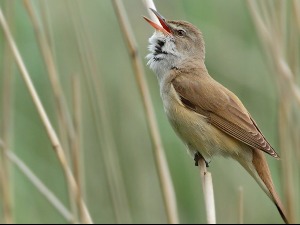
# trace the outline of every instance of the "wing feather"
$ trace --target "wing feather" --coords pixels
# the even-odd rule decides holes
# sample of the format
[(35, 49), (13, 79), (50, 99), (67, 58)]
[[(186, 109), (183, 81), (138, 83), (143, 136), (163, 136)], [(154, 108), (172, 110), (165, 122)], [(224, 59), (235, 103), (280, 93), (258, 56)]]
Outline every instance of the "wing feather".
[[(207, 117), (209, 122), (216, 127), (236, 139), (252, 147), (264, 151), (277, 159), (278, 155), (265, 138), (248, 112), (239, 99), (234, 94), (210, 77), (210, 76), (201, 77), (194, 75), (185, 75), (183, 76), (177, 76), (172, 80), (172, 84), (180, 98), (183, 105), (185, 105), (187, 108)], [(209, 79), (211, 80), (204, 80)]]

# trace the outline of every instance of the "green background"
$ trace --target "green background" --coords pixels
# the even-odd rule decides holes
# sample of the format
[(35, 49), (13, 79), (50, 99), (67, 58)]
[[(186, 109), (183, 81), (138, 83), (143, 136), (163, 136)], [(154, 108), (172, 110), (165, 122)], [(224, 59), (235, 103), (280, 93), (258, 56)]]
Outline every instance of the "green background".
[[(85, 24), (84, 28), (90, 40), (98, 69), (99, 88), (106, 103), (104, 110), (108, 116), (107, 121), (109, 125), (116, 150), (119, 157), (122, 176), (125, 182), (125, 190), (133, 223), (167, 223), (148, 130), (140, 93), (138, 89), (128, 52), (111, 2), (107, 0), (80, 0), (79, 2), (81, 14)], [(278, 103), (274, 78), (267, 66), (265, 58), (245, 1), (235, 0), (188, 1), (167, 0), (155, 2), (158, 10), (166, 19), (190, 21), (202, 30), (206, 44), (206, 65), (212, 77), (234, 92), (242, 101), (274, 148), (280, 154), (278, 139)], [(180, 223), (206, 223), (202, 189), (198, 170), (194, 165), (193, 159), (188, 155), (184, 145), (175, 134), (167, 120), (159, 94), (159, 89), (155, 75), (146, 65), (148, 38), (153, 34), (153, 28), (144, 21), (143, 15), (149, 16), (143, 2), (138, 0), (124, 0), (124, 4), (138, 45), (139, 55), (142, 59), (155, 110), (160, 132), (176, 193)], [(68, 206), (68, 195), (63, 173), (31, 98), (16, 66), (14, 66), (12, 90), (13, 96), (10, 127), (10, 147), (58, 197), (64, 204)], [(242, 167), (232, 160), (216, 157), (210, 164), (209, 170), (212, 174), (214, 187), (217, 223), (238, 223), (238, 188), (243, 187), (244, 203), (244, 223), (281, 223), (282, 221), (274, 205), (261, 189)], [(86, 201), (95, 223), (115, 223), (116, 219), (114, 215), (101, 151), (109, 151), (101, 146), (102, 139), (97, 134), (87, 90), (81, 78), (82, 114), (82, 152), (84, 156)], [(71, 87), (72, 77), (78, 75), (83, 76), (76, 44), (75, 34), (66, 0), (51, 0), (44, 3), (48, 12), (56, 63), (60, 79), (67, 101), (67, 105), (72, 113), (72, 91)], [(28, 13), (21, 1), (13, 1), (12, 29), (19, 49), (39, 95), (54, 126), (58, 130), (54, 99), (47, 72)], [(13, 167), (12, 172), (13, 215), (16, 223), (62, 223), (66, 222), (35, 188), (21, 172)], [(278, 194), (283, 197), (280, 162), (266, 155)], [(3, 71), (4, 47), (5, 40), (1, 30), (0, 35), (0, 71)], [(36, 11), (41, 16), (41, 1), (32, 1)], [(0, 94), (3, 89), (3, 73), (0, 73)], [(0, 1), (0, 5), (4, 10), (7, 6), (7, 1)], [(71, 8), (74, 1), (67, 1)]]

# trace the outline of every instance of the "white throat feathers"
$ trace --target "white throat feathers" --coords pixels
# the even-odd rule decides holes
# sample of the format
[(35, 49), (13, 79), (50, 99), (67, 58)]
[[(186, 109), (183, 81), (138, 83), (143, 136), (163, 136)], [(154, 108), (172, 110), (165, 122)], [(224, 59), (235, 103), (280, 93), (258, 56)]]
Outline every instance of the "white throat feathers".
[(148, 48), (150, 52), (146, 57), (149, 60), (147, 64), (155, 73), (156, 74), (158, 79), (161, 80), (164, 75), (173, 67), (176, 67), (183, 59), (182, 55), (177, 51), (175, 43), (175, 39), (171, 36), (169, 35), (165, 35), (160, 32), (155, 32), (149, 39), (149, 44)]

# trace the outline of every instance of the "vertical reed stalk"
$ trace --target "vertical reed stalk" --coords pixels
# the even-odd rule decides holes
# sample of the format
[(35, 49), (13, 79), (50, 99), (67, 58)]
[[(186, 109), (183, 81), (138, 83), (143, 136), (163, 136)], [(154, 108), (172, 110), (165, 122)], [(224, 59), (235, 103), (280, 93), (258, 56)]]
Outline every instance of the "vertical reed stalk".
[[(5, 154), (9, 149), (11, 125), (11, 116), (12, 112), (11, 108), (12, 98), (12, 91), (13, 69), (13, 60), (11, 52), (9, 48), (7, 40), (4, 44), (4, 48), (3, 73), (3, 81), (2, 85), (3, 89), (2, 96), (2, 114), (0, 120), (2, 122), (0, 125), (0, 136), (3, 140), (3, 143), (0, 147), (0, 175), (2, 195), (3, 201), (2, 200), (3, 208), (3, 218), (5, 223), (9, 224), (13, 223), (12, 204), (12, 190), (10, 172), (10, 165)], [(8, 21), (11, 27), (13, 15), (13, 1), (6, 1), (6, 13), (8, 16)]]
[[(74, 128), (67, 105), (65, 99), (64, 93), (61, 85), (58, 72), (50, 45), (46, 37), (45, 32), (41, 24), (30, 0), (23, 0), (25, 6), (28, 12), (30, 18), (33, 25), (37, 40), (48, 72), (48, 76), (50, 81), (54, 96), (57, 114), (58, 122), (60, 133), (61, 139), (64, 143), (65, 149), (69, 149), (70, 146), (74, 147), (75, 137)], [(79, 196), (73, 196), (71, 190), (69, 190), (69, 195), (70, 205), (72, 209), (73, 214), (77, 217), (77, 210), (75, 202), (76, 201), (80, 204)], [(70, 152), (66, 151), (65, 153), (67, 156), (68, 161), (70, 161)], [(78, 194), (80, 195), (80, 191)]]
[[(75, 16), (71, 12), (71, 17), (75, 32), (78, 50), (84, 75), (83, 77), (85, 81), (88, 90), (88, 94), (96, 127), (97, 135), (99, 137), (103, 162), (105, 170), (105, 174), (109, 185), (109, 191), (112, 202), (117, 223), (128, 223), (132, 222), (129, 204), (126, 192), (125, 184), (120, 166), (120, 160), (116, 151), (116, 147), (114, 143), (111, 127), (109, 124), (110, 119), (106, 109), (107, 109), (105, 90), (105, 87), (100, 80), (96, 78), (100, 73), (95, 60), (93, 50), (88, 33), (85, 29), (85, 25), (81, 15), (80, 7), (77, 1), (73, 1), (75, 10), (77, 11), (78, 18), (75, 21)], [(68, 5), (69, 9), (73, 9)]]
[(287, 205), (287, 212), (289, 221), (295, 224), (296, 216), (296, 204), (295, 197), (298, 194), (295, 189), (297, 172), (299, 169), (298, 163), (295, 159), (294, 154), (299, 156), (300, 148), (299, 150), (300, 143), (299, 139), (293, 138), (295, 133), (299, 132), (300, 91), (300, 87), (296, 79), (299, 74), (299, 64), (298, 60), (299, 54), (299, 42), (300, 32), (295, 32), (299, 27), (299, 7), (293, 8), (293, 13), (287, 13), (288, 6), (297, 6), (296, 1), (260, 1), (248, 0), (248, 6), (263, 48), (266, 54), (271, 69), (277, 85), (279, 100), (279, 114), (278, 118), (279, 142), (281, 149), (282, 176), (285, 197)]
[(295, 223), (296, 218), (295, 209), (295, 194), (293, 176), (294, 176), (293, 167), (293, 158), (291, 155), (291, 151), (292, 144), (285, 141), (290, 138), (290, 131), (286, 125), (289, 119), (289, 101), (284, 93), (280, 99), (281, 104), (279, 107), (279, 135), (280, 137), (279, 142), (281, 149), (285, 149), (284, 150), (281, 155), (282, 159), (281, 161), (282, 166), (283, 186), (284, 194), (286, 201), (287, 210), (287, 214), (288, 218), (291, 223)]
[(214, 196), (212, 178), (211, 173), (207, 171), (206, 163), (204, 159), (200, 159), (198, 162), (202, 184), (203, 193), (204, 197), (204, 201), (206, 210), (206, 215), (207, 223), (210, 224), (216, 224), (216, 218), (215, 207)]
[[(72, 192), (73, 196), (77, 196), (78, 188), (76, 182), (68, 165), (64, 151), (56, 133), (43, 106), (41, 101), (31, 79), (20, 53), (12, 36), (9, 28), (1, 8), (0, 9), (0, 23), (4, 32), (5, 37), (8, 42), (13, 55), (27, 88), (29, 93), (38, 112), (50, 140), (52, 144), (53, 149), (55, 152), (61, 165), (65, 175), (67, 183), (70, 188)], [(85, 204), (82, 199), (79, 200), (85, 209), (85, 217), (84, 219), (85, 223), (92, 223), (92, 220), (87, 209)]]
[[(77, 76), (72, 76), (72, 91), (73, 113), (74, 111), (73, 120), (75, 132), (75, 138), (72, 144), (71, 148), (74, 176), (77, 183), (80, 195), (84, 198), (83, 189), (84, 179), (82, 179), (82, 175), (84, 174), (83, 168), (84, 169), (83, 163), (84, 161), (84, 155), (81, 151), (81, 131), (80, 133), (81, 127), (81, 87), (79, 81), (79, 77)], [(84, 214), (84, 209), (81, 204), (77, 200), (77, 208), (79, 209), (80, 217), (81, 222), (83, 222)], [(76, 197), (79, 199), (80, 197), (81, 196)]]
[(135, 73), (135, 77), (137, 81), (140, 92), (142, 96), (142, 100), (147, 117), (148, 127), (150, 133), (151, 139), (153, 146), (153, 151), (154, 155), (160, 183), (162, 191), (164, 203), (167, 214), (168, 222), (171, 223), (179, 223), (175, 193), (167, 163), (159, 132), (151, 99), (150, 94), (145, 78), (145, 74), (143, 68), (142, 63), (138, 55), (138, 50), (132, 30), (129, 22), (122, 2), (118, 0), (113, 0), (112, 2), (114, 7), (115, 13), (117, 17), (128, 48), (128, 51), (131, 58), (133, 68)]
[(58, 72), (53, 55), (52, 49), (51, 49), (46, 37), (45, 32), (41, 24), (30, 0), (23, 0), (23, 2), (30, 18), (35, 32), (36, 38), (38, 42), (48, 74), (48, 75), (54, 96), (58, 120), (58, 124), (60, 128), (60, 132), (62, 139), (66, 146), (74, 140), (74, 129), (66, 102), (63, 90), (60, 81)]

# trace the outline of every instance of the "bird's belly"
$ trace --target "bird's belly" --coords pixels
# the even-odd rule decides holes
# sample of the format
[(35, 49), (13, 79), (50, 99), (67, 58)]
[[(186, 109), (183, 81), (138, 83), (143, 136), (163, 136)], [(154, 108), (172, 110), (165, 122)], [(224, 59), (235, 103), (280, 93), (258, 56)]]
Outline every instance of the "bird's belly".
[(193, 111), (188, 109), (181, 105), (175, 105), (175, 104), (171, 107), (165, 108), (170, 122), (175, 131), (182, 140), (187, 146), (190, 152), (193, 156), (197, 151), (200, 152), (205, 159), (208, 160), (215, 155), (221, 155), (225, 157), (238, 155), (241, 148), (243, 144), (220, 130), (209, 123), (208, 122), (206, 117), (199, 114)]

